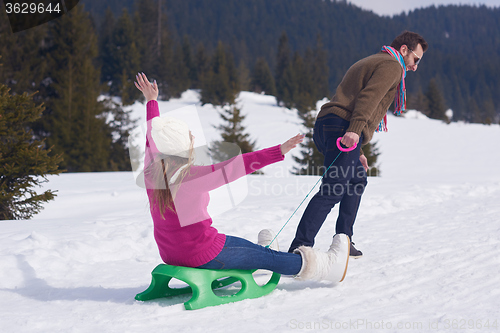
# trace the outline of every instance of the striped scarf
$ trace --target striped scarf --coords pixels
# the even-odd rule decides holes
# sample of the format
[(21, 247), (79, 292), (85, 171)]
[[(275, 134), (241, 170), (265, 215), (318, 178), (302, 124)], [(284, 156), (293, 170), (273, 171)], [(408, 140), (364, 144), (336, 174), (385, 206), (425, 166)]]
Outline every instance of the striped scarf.
[[(405, 84), (406, 70), (406, 66), (404, 62), (403, 56), (394, 48), (390, 46), (383, 46), (381, 50), (389, 54), (398, 60), (403, 69), (403, 76), (398, 89), (395, 96), (395, 108), (394, 115), (400, 115), (402, 111), (406, 110), (406, 89)], [(387, 132), (387, 116), (386, 114), (376, 130), (376, 132), (383, 131)]]

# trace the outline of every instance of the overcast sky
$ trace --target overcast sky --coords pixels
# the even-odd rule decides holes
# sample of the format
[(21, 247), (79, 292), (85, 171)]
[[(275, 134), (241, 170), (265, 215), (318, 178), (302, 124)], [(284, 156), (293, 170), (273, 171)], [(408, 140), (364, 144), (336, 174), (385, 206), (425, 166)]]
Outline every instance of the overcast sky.
[(490, 7), (500, 7), (500, 0), (427, 0), (415, 0), (411, 1), (403, 0), (347, 0), (355, 5), (364, 9), (371, 10), (379, 15), (387, 15), (391, 16), (395, 14), (399, 14), (404, 11), (407, 12), (414, 9), (424, 7), (428, 7), (432, 5), (443, 5), (454, 4), (458, 5), (462, 4), (467, 5), (479, 5), (484, 4)]

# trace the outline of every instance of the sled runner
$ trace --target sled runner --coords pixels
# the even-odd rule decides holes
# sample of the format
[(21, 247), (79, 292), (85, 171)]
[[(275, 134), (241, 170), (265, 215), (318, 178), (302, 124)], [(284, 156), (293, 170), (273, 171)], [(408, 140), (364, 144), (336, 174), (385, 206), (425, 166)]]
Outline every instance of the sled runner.
[[(152, 280), (150, 285), (147, 290), (136, 295), (135, 299), (139, 301), (146, 301), (154, 299), (192, 293), (191, 299), (184, 303), (186, 310), (192, 310), (234, 302), (240, 301), (246, 299), (257, 298), (268, 294), (275, 289), (280, 279), (280, 274), (274, 272), (269, 280), (264, 286), (259, 286), (255, 281), (252, 274), (255, 270), (214, 270), (175, 266), (163, 264), (159, 264), (152, 272)], [(230, 285), (238, 281), (241, 282), (241, 289), (236, 294), (229, 296), (219, 296), (215, 295), (214, 290)], [(188, 287), (180, 288), (170, 288), (169, 283), (172, 278), (180, 280), (188, 284)]]

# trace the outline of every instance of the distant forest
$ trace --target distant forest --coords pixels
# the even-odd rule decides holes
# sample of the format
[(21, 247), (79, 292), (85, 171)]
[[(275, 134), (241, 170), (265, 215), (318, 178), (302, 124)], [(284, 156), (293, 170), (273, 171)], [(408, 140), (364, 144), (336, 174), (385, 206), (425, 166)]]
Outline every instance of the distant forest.
[[(0, 13), (0, 88), (12, 95), (28, 93), (37, 105), (43, 105), (43, 116), (33, 124), (23, 124), (33, 129), (34, 138), (43, 140), (45, 146), (64, 159), (59, 168), (72, 172), (88, 171), (130, 170), (127, 137), (134, 124), (123, 107), (141, 99), (141, 95), (133, 83), (136, 74), (142, 71), (157, 81), (163, 101), (178, 96), (187, 89), (199, 89), (202, 104), (233, 105), (239, 91), (254, 91), (275, 96), (278, 104), (297, 109), (305, 123), (313, 123), (308, 111), (314, 109), (318, 100), (331, 97), (346, 70), (359, 59), (377, 52), (403, 30), (415, 31), (424, 36), (430, 45), (416, 72), (407, 74), (408, 108), (417, 108), (433, 118), (447, 120), (444, 115), (447, 108), (454, 110), (453, 119), (488, 124), (500, 121), (500, 9), (464, 6), (431, 7), (392, 17), (381, 17), (342, 1), (304, 0), (159, 0), (84, 0), (67, 15), (35, 28), (12, 34), (5, 11)], [(117, 103), (113, 96), (121, 97), (121, 103)]]
[[(329, 74), (328, 78), (330, 97), (346, 70), (358, 59), (379, 51), (382, 44), (389, 44), (395, 36), (404, 30), (419, 32), (430, 44), (429, 51), (425, 55), (417, 72), (409, 73), (407, 86), (410, 102), (427, 89), (431, 78), (435, 80), (444, 97), (446, 106), (454, 111), (453, 120), (463, 120), (471, 122), (499, 122), (500, 109), (500, 8), (490, 8), (483, 6), (434, 6), (391, 17), (382, 17), (343, 1), (305, 0), (161, 0), (166, 17), (171, 38), (179, 43), (187, 35), (193, 48), (201, 42), (209, 52), (215, 49), (219, 40), (229, 47), (237, 65), (243, 64), (252, 71), (258, 58), (264, 58), (275, 75), (277, 63), (278, 40), (284, 31), (287, 35), (291, 50), (303, 53), (309, 48), (314, 48), (319, 34), (326, 52)], [(125, 7), (130, 11), (145, 10), (149, 1), (119, 0), (83, 0), (86, 10), (90, 11), (98, 25), (102, 22), (106, 8), (110, 8), (117, 18)], [(157, 18), (157, 9), (149, 13), (150, 23), (154, 24)]]

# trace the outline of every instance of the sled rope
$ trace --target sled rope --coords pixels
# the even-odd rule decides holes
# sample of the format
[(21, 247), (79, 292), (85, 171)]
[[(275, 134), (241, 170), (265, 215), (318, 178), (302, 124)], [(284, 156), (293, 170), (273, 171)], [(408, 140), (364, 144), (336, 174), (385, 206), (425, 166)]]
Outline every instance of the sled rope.
[(299, 205), (291, 215), (285, 223), (272, 240), (269, 245), (266, 246), (266, 248), (269, 248), (271, 244), (275, 241), (278, 236), (289, 222), (294, 215), (317, 185), (323, 178), (334, 163), (342, 153), (343, 152), (347, 152), (351, 151), (356, 148), (357, 144), (356, 144), (350, 148), (341, 148), (340, 143), (341, 137), (337, 139), (337, 147), (339, 148), (340, 152), (325, 171), (322, 176), (315, 184), (307, 194)]

